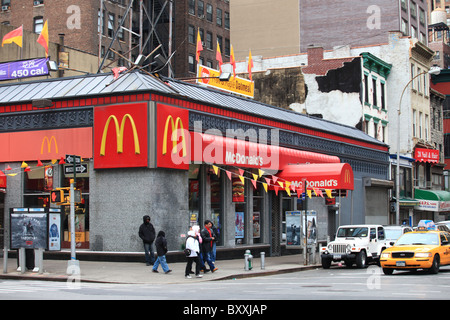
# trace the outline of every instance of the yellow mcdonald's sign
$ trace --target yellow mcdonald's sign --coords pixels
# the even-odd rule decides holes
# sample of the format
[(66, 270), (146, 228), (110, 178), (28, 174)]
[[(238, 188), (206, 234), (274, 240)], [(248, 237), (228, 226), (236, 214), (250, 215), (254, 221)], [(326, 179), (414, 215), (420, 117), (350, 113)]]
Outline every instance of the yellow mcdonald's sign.
[(347, 183), (351, 183), (351, 175), (350, 170), (345, 170), (344, 177), (344, 182)]
[(53, 136), (52, 135), (50, 139), (46, 136), (45, 136), (42, 141), (41, 146), (41, 154), (43, 154), (44, 148), (44, 144), (47, 143), (47, 152), (49, 153), (51, 152), (51, 148), (52, 142), (54, 142), (55, 148), (55, 152), (58, 153), (58, 146), (56, 140), (57, 139)]
[(181, 129), (182, 148), (183, 152), (182, 155), (184, 158), (187, 154), (186, 139), (184, 131), (183, 123), (180, 117), (177, 117), (175, 121), (171, 114), (169, 115), (166, 120), (165, 124), (163, 140), (162, 154), (165, 155), (167, 152), (167, 142), (168, 144), (167, 138), (169, 126), (170, 123), (172, 131), (171, 139), (173, 144), (172, 153), (177, 153), (177, 133), (178, 129)]
[(130, 114), (125, 114), (122, 119), (120, 126), (117, 118), (115, 115), (110, 115), (107, 120), (104, 128), (101, 142), (100, 153), (101, 156), (105, 156), (106, 143), (109, 125), (112, 119), (114, 121), (116, 133), (117, 149), (117, 153), (123, 153), (123, 137), (126, 120), (129, 120), (133, 131), (134, 142), (135, 150), (135, 154), (140, 154), (140, 150), (139, 139), (136, 128), (135, 122)]

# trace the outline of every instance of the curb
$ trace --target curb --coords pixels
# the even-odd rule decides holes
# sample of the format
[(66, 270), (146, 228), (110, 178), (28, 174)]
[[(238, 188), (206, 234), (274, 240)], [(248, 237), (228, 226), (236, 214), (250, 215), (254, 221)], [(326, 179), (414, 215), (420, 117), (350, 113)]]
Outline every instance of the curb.
[[(311, 270), (321, 266), (319, 265), (308, 265), (310, 266), (293, 267), (295, 268), (264, 271), (260, 272), (248, 273), (241, 273), (224, 276), (219, 278), (211, 279), (204, 279), (204, 281), (217, 281), (230, 280), (250, 278), (256, 277), (269, 276), (279, 274), (290, 273)], [(17, 274), (0, 274), (0, 279), (7, 280), (32, 280), (49, 281), (66, 282), (70, 280), (70, 276), (65, 275), (57, 276), (33, 274), (29, 275)], [(109, 283), (114, 284), (132, 284), (135, 282), (119, 281), (107, 281), (99, 280), (85, 279), (81, 278), (76, 281), (87, 283), (100, 283), (105, 284)]]

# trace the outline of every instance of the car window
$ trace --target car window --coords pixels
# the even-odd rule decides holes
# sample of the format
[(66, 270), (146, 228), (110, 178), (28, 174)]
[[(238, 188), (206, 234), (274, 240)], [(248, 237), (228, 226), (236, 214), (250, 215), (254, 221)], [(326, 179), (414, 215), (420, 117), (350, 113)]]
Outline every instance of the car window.
[(395, 245), (397, 246), (404, 245), (439, 245), (439, 238), (437, 233), (429, 233), (426, 232), (422, 233), (407, 233), (403, 235), (403, 236), (399, 238)]
[(376, 239), (376, 230), (375, 228), (371, 228), (370, 231), (370, 239)]
[(348, 228), (339, 228), (338, 232), (337, 237), (366, 237), (368, 232), (368, 228), (364, 227), (360, 227), (352, 228), (354, 227), (350, 227)]
[(384, 228), (380, 227), (378, 227), (378, 238), (379, 240), (383, 240), (385, 239), (385, 235)]

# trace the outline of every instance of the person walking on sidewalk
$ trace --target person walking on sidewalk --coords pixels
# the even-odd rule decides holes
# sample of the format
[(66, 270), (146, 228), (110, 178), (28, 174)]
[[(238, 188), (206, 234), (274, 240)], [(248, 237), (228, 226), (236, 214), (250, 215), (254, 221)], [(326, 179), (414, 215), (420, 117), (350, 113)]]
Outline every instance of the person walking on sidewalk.
[(144, 245), (145, 259), (147, 267), (148, 266), (153, 265), (155, 261), (153, 246), (153, 242), (155, 239), (155, 230), (153, 226), (150, 222), (150, 216), (146, 214), (143, 218), (143, 225), (142, 223), (139, 229), (139, 236), (142, 240)]
[(215, 235), (212, 230), (211, 227), (212, 227), (212, 223), (210, 220), (206, 220), (204, 224), (205, 228), (201, 230), (201, 235), (203, 242), (202, 248), (203, 248), (204, 259), (208, 264), (210, 268), (211, 272), (214, 272), (218, 270), (218, 269), (214, 264), (211, 257), (212, 257), (213, 243), (215, 239)]
[(195, 274), (197, 278), (199, 278), (203, 277), (200, 273), (200, 264), (201, 266), (199, 255), (200, 249), (198, 237), (195, 232), (196, 231), (190, 230), (188, 233), (188, 237), (186, 241), (186, 249), (190, 250), (190, 252), (188, 256), (187, 257), (187, 264), (185, 270), (185, 277), (189, 279), (192, 278), (190, 274), (190, 272), (192, 268), (192, 264), (195, 262), (196, 265), (195, 270)]
[(155, 241), (156, 250), (157, 254), (157, 258), (153, 266), (152, 271), (153, 272), (158, 273), (157, 269), (158, 269), (160, 263), (163, 270), (166, 274), (171, 272), (173, 270), (170, 270), (166, 260), (166, 254), (168, 250), (167, 247), (167, 240), (166, 240), (164, 231), (159, 231), (159, 232)]

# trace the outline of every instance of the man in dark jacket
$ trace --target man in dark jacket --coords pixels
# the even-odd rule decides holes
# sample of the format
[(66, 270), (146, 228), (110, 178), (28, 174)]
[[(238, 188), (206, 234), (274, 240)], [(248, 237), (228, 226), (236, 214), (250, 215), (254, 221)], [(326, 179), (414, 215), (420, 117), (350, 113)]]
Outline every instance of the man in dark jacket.
[(214, 244), (215, 239), (215, 235), (212, 229), (212, 223), (210, 220), (206, 220), (204, 224), (204, 228), (201, 232), (202, 242), (202, 249), (203, 259), (207, 262), (210, 267), (211, 272), (214, 272), (218, 270), (215, 266), (212, 260), (213, 242)]
[(159, 231), (158, 235), (155, 242), (156, 250), (157, 254), (157, 258), (153, 266), (152, 271), (156, 273), (158, 273), (157, 269), (158, 269), (159, 264), (161, 264), (163, 270), (166, 274), (172, 271), (173, 270), (170, 270), (166, 260), (166, 256), (165, 256), (168, 250), (167, 247), (167, 240), (166, 240), (164, 231)]
[(149, 266), (154, 264), (155, 260), (153, 246), (153, 242), (155, 238), (155, 230), (153, 226), (150, 222), (150, 216), (146, 215), (143, 218), (143, 225), (142, 223), (139, 229), (139, 236), (143, 241), (144, 246), (145, 256), (146, 265)]

